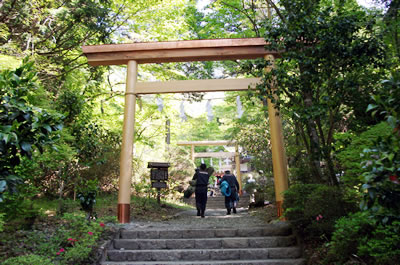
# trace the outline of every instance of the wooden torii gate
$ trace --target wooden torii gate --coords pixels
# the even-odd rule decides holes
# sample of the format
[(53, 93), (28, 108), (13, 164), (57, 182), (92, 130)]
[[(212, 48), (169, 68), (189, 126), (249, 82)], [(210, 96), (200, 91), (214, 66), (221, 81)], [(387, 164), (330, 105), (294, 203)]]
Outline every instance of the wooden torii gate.
[[(177, 145), (184, 146), (191, 146), (191, 159), (193, 160), (198, 157), (201, 158), (210, 158), (210, 157), (214, 158), (235, 157), (235, 165), (236, 175), (240, 188), (240, 192), (242, 189), (242, 182), (240, 168), (240, 161), (238, 145), (235, 141), (223, 140), (218, 141), (181, 141), (177, 143)], [(196, 146), (235, 146), (235, 152), (213, 152), (195, 153), (194, 148)]]
[[(139, 94), (179, 93), (198, 92), (231, 91), (246, 90), (255, 86), (260, 80), (256, 78), (234, 79), (191, 80), (160, 82), (137, 82), (138, 64), (153, 63), (200, 61), (210, 61), (264, 58), (273, 61), (275, 56), (280, 56), (277, 52), (265, 50), (266, 41), (262, 38), (248, 38), (246, 39), (229, 39), (197, 40), (119, 44), (84, 46), (82, 48), (84, 54), (87, 58), (89, 64), (93, 66), (108, 65), (118, 65), (127, 64), (127, 73), (125, 97), (124, 119), (122, 145), (120, 160), (120, 169), (118, 203), (118, 219), (120, 223), (130, 223), (130, 209), (132, 166), (132, 161), (134, 142), (134, 137), (136, 97)], [(275, 189), (278, 212), (278, 217), (282, 214), (281, 206), (283, 199), (282, 192), (286, 190), (288, 185), (287, 161), (284, 148), (281, 123), (280, 117), (272, 102), (268, 98), (268, 106), (271, 140)]]

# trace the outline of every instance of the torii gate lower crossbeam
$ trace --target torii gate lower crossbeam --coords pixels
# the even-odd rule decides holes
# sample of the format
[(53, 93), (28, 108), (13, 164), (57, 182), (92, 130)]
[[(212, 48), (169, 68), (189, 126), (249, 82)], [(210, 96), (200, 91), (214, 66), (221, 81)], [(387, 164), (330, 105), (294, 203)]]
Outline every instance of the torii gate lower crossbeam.
[[(88, 63), (93, 66), (104, 65), (116, 65), (127, 64), (127, 77), (125, 99), (124, 121), (121, 153), (118, 204), (118, 219), (120, 223), (130, 223), (130, 205), (133, 149), (134, 145), (134, 131), (135, 117), (136, 95), (140, 93), (179, 93), (238, 90), (246, 90), (255, 80), (242, 80), (232, 88), (223, 84), (232, 84), (233, 80), (208, 81), (210, 89), (197, 87), (203, 82), (190, 82), (190, 89), (176, 89), (169, 84), (165, 89), (155, 88), (154, 83), (145, 85), (137, 82), (137, 69), (139, 63), (187, 62), (192, 61), (209, 61), (266, 58), (280, 55), (274, 51), (267, 51), (264, 47), (266, 43), (263, 38), (250, 38), (246, 39), (227, 39), (160, 42), (102, 45), (86, 46), (82, 47), (83, 52), (88, 59)], [(288, 188), (288, 179), (287, 162), (283, 142), (283, 136), (280, 117), (272, 102), (268, 100), (268, 108), (270, 124), (275, 190), (279, 217), (282, 212), (281, 205), (283, 201), (282, 192)], [(183, 81), (179, 81), (179, 86), (184, 87)], [(217, 89), (217, 82), (221, 89)], [(156, 86), (162, 86), (160, 82)]]

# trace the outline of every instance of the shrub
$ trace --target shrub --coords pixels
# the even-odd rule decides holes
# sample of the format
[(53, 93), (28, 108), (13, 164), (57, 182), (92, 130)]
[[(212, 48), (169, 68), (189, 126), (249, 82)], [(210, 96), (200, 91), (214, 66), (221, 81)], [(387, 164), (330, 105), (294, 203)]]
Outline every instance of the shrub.
[(356, 255), (369, 264), (383, 265), (388, 264), (400, 264), (400, 222), (394, 222), (390, 225), (383, 225), (375, 221), (370, 212), (365, 211), (363, 212), (358, 212), (342, 218), (337, 221), (330, 245), (330, 248), (325, 263), (330, 264), (334, 263), (341, 264), (345, 263)]
[(94, 211), (94, 207), (96, 203), (96, 200), (98, 188), (98, 181), (96, 180), (86, 180), (83, 184), (83, 185), (79, 187), (79, 191), (77, 196), (80, 201), (80, 205), (81, 205), (83, 212), (84, 210), (87, 214), (87, 220), (95, 219), (93, 218), (97, 217), (97, 215)]
[(373, 264), (379, 265), (392, 264), (400, 264), (400, 222), (394, 222), (390, 225), (383, 225), (379, 224), (365, 243), (360, 243), (358, 254), (361, 256), (365, 256), (369, 259), (373, 261)]
[(336, 148), (339, 149), (341, 145), (346, 145), (345, 141), (346, 142), (352, 142), (339, 152), (338, 151), (337, 157), (344, 171), (344, 175), (341, 177), (341, 181), (350, 186), (354, 186), (359, 185), (365, 180), (361, 175), (366, 171), (362, 167), (361, 162), (364, 160), (363, 155), (363, 150), (372, 146), (374, 142), (380, 137), (385, 137), (391, 135), (391, 130), (389, 124), (382, 122), (378, 124), (373, 126), (359, 135), (353, 135), (350, 133), (345, 133), (337, 134), (335, 137), (337, 141)]
[(46, 265), (54, 265), (50, 260), (45, 257), (32, 254), (31, 255), (27, 255), (16, 257), (10, 258), (3, 262), (2, 264), (5, 265), (17, 265), (15, 264), (22, 265), (31, 265), (35, 264)]
[(394, 72), (390, 79), (382, 81), (379, 93), (372, 96), (374, 103), (369, 105), (367, 111), (372, 111), (372, 115), (378, 114), (384, 116), (387, 124), (391, 129), (391, 134), (385, 137), (379, 137), (373, 144), (372, 148), (364, 150), (364, 154), (366, 159), (363, 163), (365, 171), (364, 175), (365, 179), (365, 184), (361, 186), (364, 193), (364, 199), (361, 205), (361, 210), (367, 210), (373, 214), (375, 219), (384, 225), (391, 224), (395, 221), (400, 222), (400, 139), (400, 105), (395, 103), (400, 101), (400, 72)]
[(4, 218), (7, 222), (11, 222), (16, 225), (20, 228), (25, 229), (31, 229), (32, 226), (37, 217), (40, 215), (39, 209), (35, 206), (32, 200), (32, 192), (28, 190), (29, 186), (21, 186), (20, 192), (18, 193), (11, 194), (7, 192), (6, 193), (0, 209), (0, 213), (4, 213)]
[(358, 247), (361, 241), (364, 241), (365, 236), (373, 231), (374, 222), (369, 216), (367, 212), (357, 212), (348, 216), (340, 218), (337, 222), (335, 226), (335, 230), (333, 234), (326, 262), (329, 264), (336, 262), (345, 263), (352, 255), (357, 253)]
[(71, 248), (70, 248), (66, 251), (64, 256), (62, 257), (64, 262), (67, 264), (88, 264), (90, 259), (90, 253), (92, 252), (94, 245), (95, 247), (95, 243), (94, 241), (89, 243), (88, 240), (84, 240), (86, 241), (81, 243), (76, 244)]
[(320, 184), (297, 184), (290, 187), (284, 194), (284, 201), (283, 205), (285, 217), (290, 221), (298, 228), (300, 233), (306, 234), (312, 237), (320, 236), (324, 235), (330, 237), (334, 229), (334, 225), (336, 220), (350, 212), (355, 211), (356, 207), (355, 203), (347, 200), (344, 192), (337, 187), (333, 187)]

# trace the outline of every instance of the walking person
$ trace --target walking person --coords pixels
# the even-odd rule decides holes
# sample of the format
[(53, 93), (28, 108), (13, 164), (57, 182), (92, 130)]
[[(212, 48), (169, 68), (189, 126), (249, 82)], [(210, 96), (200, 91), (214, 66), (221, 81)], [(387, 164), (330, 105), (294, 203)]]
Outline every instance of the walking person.
[(224, 180), (225, 181), (229, 184), (230, 190), (231, 191), (229, 196), (225, 196), (225, 206), (227, 210), (227, 215), (231, 215), (231, 211), (233, 208), (233, 213), (237, 213), (236, 208), (238, 200), (239, 183), (238, 182), (235, 176), (228, 170), (227, 170), (221, 180), (221, 184)]
[(200, 166), (200, 170), (196, 172), (194, 176), (193, 175), (193, 180), (196, 180), (195, 192), (195, 196), (197, 212), (197, 216), (201, 216), (203, 219), (205, 216), (205, 212), (207, 200), (207, 193), (209, 180), (210, 176), (208, 172), (207, 173), (207, 168), (206, 164), (201, 164)]

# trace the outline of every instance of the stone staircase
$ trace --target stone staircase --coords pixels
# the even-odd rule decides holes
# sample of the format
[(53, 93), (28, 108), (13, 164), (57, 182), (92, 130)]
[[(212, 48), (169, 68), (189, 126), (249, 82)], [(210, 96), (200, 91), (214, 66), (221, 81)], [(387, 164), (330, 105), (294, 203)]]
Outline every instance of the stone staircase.
[[(221, 209), (225, 208), (225, 197), (221, 195), (217, 194), (219, 195), (213, 197), (209, 197), (208, 196), (206, 209)], [(237, 208), (248, 208), (250, 201), (250, 196), (248, 195), (241, 195), (240, 198)], [(192, 206), (196, 207), (194, 194), (192, 197), (183, 199), (183, 202)]]
[(219, 265), (236, 264), (259, 265), (263, 264), (286, 265), (301, 265), (305, 263), (302, 257), (301, 249), (297, 244), (296, 238), (292, 233), (291, 227), (285, 221), (260, 227), (232, 228), (200, 228), (196, 229), (176, 228), (140, 228), (120, 230), (119, 234), (104, 251), (102, 265), (156, 265), (165, 265), (169, 264), (180, 265), (194, 264), (198, 265), (202, 264)]

